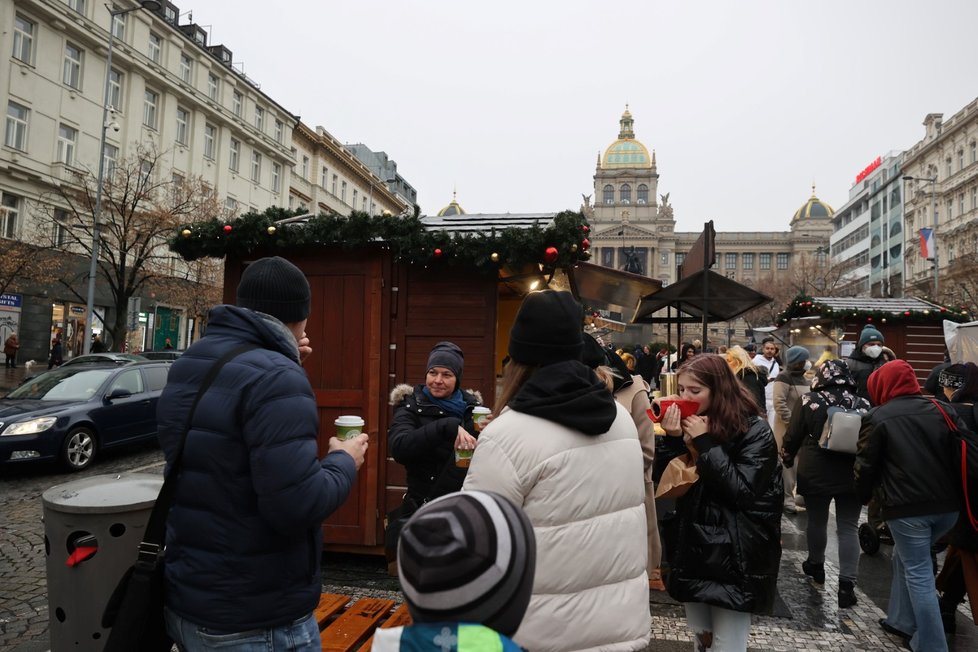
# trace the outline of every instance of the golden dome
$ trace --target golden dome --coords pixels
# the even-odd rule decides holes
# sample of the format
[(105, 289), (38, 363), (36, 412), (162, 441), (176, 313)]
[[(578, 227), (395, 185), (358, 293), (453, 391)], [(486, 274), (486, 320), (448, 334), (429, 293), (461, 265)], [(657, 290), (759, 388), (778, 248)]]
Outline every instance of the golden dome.
[(813, 184), (811, 197), (796, 211), (791, 221), (793, 223), (801, 219), (820, 218), (831, 218), (834, 214), (834, 209), (826, 203), (816, 197), (814, 184)]
[(655, 167), (654, 159), (649, 153), (648, 149), (640, 142), (635, 139), (633, 127), (633, 119), (626, 104), (626, 108), (620, 119), (620, 132), (617, 140), (607, 148), (601, 162), (601, 169), (647, 169)]
[(448, 216), (465, 215), (466, 211), (458, 204), (456, 197), (456, 192), (453, 190), (453, 198), (450, 204), (440, 210), (437, 215), (441, 217)]

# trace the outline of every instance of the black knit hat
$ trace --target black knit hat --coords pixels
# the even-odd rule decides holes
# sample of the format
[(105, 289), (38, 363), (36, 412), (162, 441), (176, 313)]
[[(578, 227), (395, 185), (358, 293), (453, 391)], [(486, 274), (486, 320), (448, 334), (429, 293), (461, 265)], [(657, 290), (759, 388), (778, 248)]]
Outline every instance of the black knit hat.
[(592, 369), (607, 364), (606, 352), (604, 348), (598, 343), (596, 339), (586, 334), (583, 338), (583, 349), (581, 359), (582, 363)]
[(532, 526), (524, 512), (503, 496), (486, 491), (468, 491), (449, 494), (423, 505), (403, 527), (398, 546), (398, 568), (401, 587), (414, 622), (464, 622), (480, 624), (512, 637), (521, 623), (531, 596), (535, 570), (536, 544)]
[(308, 317), (310, 312), (311, 296), (310, 286), (303, 272), (292, 263), (280, 257), (266, 257), (253, 262), (244, 271), (237, 289), (237, 306), (271, 315), (284, 323), (300, 322)]
[(569, 360), (580, 360), (583, 347), (583, 311), (581, 306), (568, 291), (545, 290), (528, 294), (521, 304), (510, 333), (508, 352), (511, 358), (520, 363), (532, 366), (541, 366)]
[(461, 378), (464, 365), (464, 355), (460, 347), (453, 343), (448, 341), (444, 341), (436, 344), (432, 349), (429, 355), (426, 371), (434, 367), (443, 367), (451, 370), (456, 377), (456, 383)]

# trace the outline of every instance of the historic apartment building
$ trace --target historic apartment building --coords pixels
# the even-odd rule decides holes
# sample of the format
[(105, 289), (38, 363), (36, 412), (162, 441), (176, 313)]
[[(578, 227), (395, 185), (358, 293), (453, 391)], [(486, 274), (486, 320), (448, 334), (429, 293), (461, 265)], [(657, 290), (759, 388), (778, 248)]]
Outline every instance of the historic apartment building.
[[(655, 154), (636, 138), (633, 118), (627, 108), (621, 117), (618, 138), (598, 156), (594, 179), (593, 195), (585, 197), (584, 207), (592, 226), (591, 236), (593, 261), (604, 266), (636, 273), (660, 280), (665, 286), (677, 280), (677, 269), (701, 232), (675, 231), (676, 222), (668, 193), (660, 194), (658, 164)], [(764, 291), (767, 281), (788, 273), (804, 259), (818, 265), (826, 264), (834, 210), (816, 197), (813, 186), (812, 196), (789, 218), (787, 231), (767, 232), (724, 232), (722, 220), (716, 220), (716, 258), (713, 270), (737, 281)], [(715, 344), (742, 343), (745, 338), (746, 322), (712, 324), (711, 332), (716, 334)], [(660, 337), (665, 327), (657, 327), (654, 331), (643, 336)]]
[(972, 285), (976, 274), (975, 258), (978, 253), (978, 98), (945, 121), (940, 113), (928, 114), (923, 123), (925, 130), (924, 138), (904, 152), (903, 175), (911, 177), (905, 184), (906, 199), (905, 224), (907, 235), (906, 280), (907, 293), (934, 297), (934, 261), (922, 255), (919, 243), (921, 229), (935, 229), (939, 283), (936, 299), (942, 303), (973, 302), (975, 297), (962, 296), (963, 284)]

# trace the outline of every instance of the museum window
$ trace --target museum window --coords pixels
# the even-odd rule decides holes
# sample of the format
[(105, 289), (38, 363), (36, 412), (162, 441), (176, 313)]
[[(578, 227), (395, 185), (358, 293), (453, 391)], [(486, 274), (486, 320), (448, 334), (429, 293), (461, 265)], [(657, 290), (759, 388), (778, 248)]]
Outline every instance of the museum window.
[(27, 151), (27, 139), (29, 116), (30, 111), (27, 108), (9, 100), (6, 120), (4, 145), (22, 151)]
[(959, 214), (964, 214), (965, 210), (965, 195), (962, 191), (959, 195)]
[(620, 198), (620, 202), (623, 204), (631, 204), (631, 187), (627, 184), (623, 184), (620, 188), (619, 194)]
[(648, 186), (644, 184), (640, 184), (637, 188), (637, 204), (648, 204)]
[(609, 205), (614, 203), (614, 189), (612, 185), (609, 184), (604, 186), (603, 191), (603, 203)]
[(15, 17), (13, 47), (12, 57), (28, 65), (32, 64), (33, 58), (33, 50), (34, 36), (36, 29), (36, 24), (20, 15), (18, 13)]
[(735, 270), (737, 267), (737, 253), (726, 253), (725, 256), (725, 264), (724, 262), (725, 269), (731, 270)]
[(239, 168), (240, 152), (240, 142), (237, 140), (232, 138), (230, 141), (229, 156), (229, 169), (234, 172), (238, 172)]
[(777, 270), (787, 270), (789, 261), (789, 253), (777, 253)]
[(18, 196), (3, 192), (0, 201), (0, 237), (11, 239), (16, 237), (18, 222), (20, 199)]
[(946, 158), (946, 177), (950, 177), (952, 174), (952, 160), (950, 156)]
[(963, 171), (965, 164), (964, 153), (964, 149), (962, 148), (958, 150), (958, 161), (959, 165), (958, 169)]
[(754, 253), (742, 253), (742, 267), (744, 271), (753, 270), (754, 266)]
[(333, 196), (336, 196), (337, 190), (338, 175), (333, 173), (332, 178), (331, 187), (331, 191), (330, 191)]
[(760, 253), (759, 256), (759, 266), (760, 270), (765, 271), (771, 271), (771, 264), (772, 254), (768, 253)]
[(970, 144), (970, 162), (974, 163), (978, 162), (978, 142), (972, 141)]
[(976, 187), (972, 187), (971, 194), (971, 209), (975, 209), (978, 208), (978, 186), (974, 186)]
[(682, 252), (678, 252), (675, 254), (676, 262), (676, 266), (678, 267), (684, 264), (686, 254)]
[(310, 160), (308, 156), (302, 156), (301, 176), (303, 180), (308, 180), (310, 171)]

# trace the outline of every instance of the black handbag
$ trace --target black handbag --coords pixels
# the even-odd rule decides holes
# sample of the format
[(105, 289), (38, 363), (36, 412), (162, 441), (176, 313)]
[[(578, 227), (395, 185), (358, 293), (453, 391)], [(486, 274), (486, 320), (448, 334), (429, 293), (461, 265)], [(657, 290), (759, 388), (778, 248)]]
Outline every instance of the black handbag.
[(155, 503), (142, 541), (138, 547), (136, 562), (124, 574), (116, 586), (103, 612), (101, 627), (111, 628), (103, 652), (169, 652), (174, 642), (167, 633), (164, 620), (164, 562), (163, 555), (166, 519), (173, 500), (185, 442), (197, 405), (217, 376), (222, 367), (232, 359), (249, 350), (257, 348), (254, 344), (246, 344), (235, 348), (220, 358), (205, 377), (191, 407), (177, 453), (165, 476), (163, 485)]

